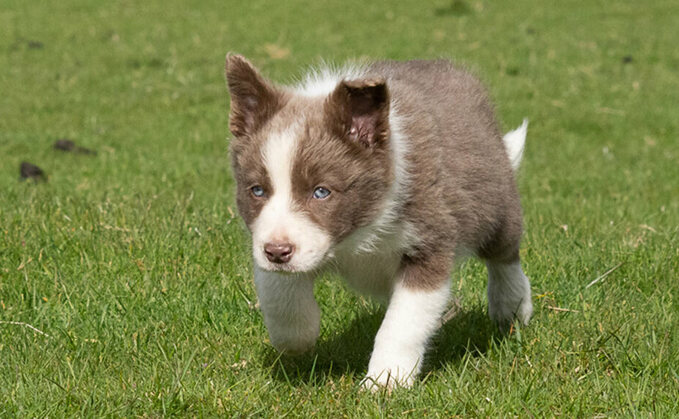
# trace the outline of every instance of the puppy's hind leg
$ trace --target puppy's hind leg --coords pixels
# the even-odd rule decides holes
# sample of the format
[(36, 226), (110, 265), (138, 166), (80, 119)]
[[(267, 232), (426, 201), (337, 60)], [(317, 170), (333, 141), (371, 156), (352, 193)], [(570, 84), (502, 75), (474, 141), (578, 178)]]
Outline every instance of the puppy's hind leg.
[(531, 298), (531, 292), (529, 280), (521, 268), (520, 260), (518, 258), (514, 261), (509, 263), (490, 260), (485, 260), (488, 271), (488, 291), (489, 313), (492, 320), (498, 325), (500, 329), (506, 331), (516, 318), (524, 325), (528, 324), (533, 310)]
[(484, 259), (488, 270), (488, 309), (491, 319), (497, 324), (501, 331), (508, 331), (515, 319), (524, 325), (528, 324), (532, 314), (531, 290), (529, 280), (522, 269), (520, 260), (519, 251), (522, 229), (522, 219), (518, 193), (510, 191), (505, 203), (505, 212), (494, 234), (478, 252), (479, 256)]

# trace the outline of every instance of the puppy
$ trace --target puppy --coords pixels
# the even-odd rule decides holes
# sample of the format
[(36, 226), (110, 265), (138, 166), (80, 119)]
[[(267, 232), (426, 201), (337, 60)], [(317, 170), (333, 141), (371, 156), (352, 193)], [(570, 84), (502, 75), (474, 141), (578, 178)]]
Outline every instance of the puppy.
[(503, 329), (516, 319), (526, 325), (532, 313), (530, 285), (518, 259), (523, 216), (513, 174), (522, 157), (528, 123), (501, 137), (490, 100), (478, 80), (446, 61), (386, 61), (312, 73), (296, 86), (278, 86), (265, 79), (244, 57), (230, 54), (226, 58), (226, 78), (231, 97), (229, 128), (233, 136), (230, 149), (237, 188), (237, 207), (252, 236), (255, 286), (272, 345), (286, 354), (300, 354), (313, 348), (319, 334), (320, 311), (313, 294), (314, 279), (324, 270), (338, 272), (354, 289), (389, 302), (386, 314), (375, 339), (364, 386), (410, 386), (420, 370), (428, 341), (437, 329), (450, 295), (450, 274), (454, 263), (472, 253), (485, 261), (488, 271), (489, 316)]

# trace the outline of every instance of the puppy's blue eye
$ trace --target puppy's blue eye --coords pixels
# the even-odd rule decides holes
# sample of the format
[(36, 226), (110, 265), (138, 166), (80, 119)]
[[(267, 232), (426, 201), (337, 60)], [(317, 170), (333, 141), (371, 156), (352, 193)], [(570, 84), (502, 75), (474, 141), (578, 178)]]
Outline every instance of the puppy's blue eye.
[(256, 185), (251, 188), (251, 190), (252, 194), (256, 197), (263, 197), (264, 195), (264, 191), (263, 187), (259, 185)]
[(331, 192), (327, 189), (323, 187), (317, 187), (314, 191), (312, 196), (316, 199), (324, 199), (328, 197), (329, 196)]

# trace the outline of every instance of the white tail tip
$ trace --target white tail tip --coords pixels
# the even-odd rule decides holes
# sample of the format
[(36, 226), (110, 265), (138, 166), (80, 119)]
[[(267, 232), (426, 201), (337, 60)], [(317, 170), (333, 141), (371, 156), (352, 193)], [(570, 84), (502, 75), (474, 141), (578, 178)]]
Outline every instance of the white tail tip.
[(503, 140), (512, 167), (515, 171), (519, 168), (521, 161), (524, 149), (528, 125), (528, 119), (524, 119), (522, 125), (504, 135)]

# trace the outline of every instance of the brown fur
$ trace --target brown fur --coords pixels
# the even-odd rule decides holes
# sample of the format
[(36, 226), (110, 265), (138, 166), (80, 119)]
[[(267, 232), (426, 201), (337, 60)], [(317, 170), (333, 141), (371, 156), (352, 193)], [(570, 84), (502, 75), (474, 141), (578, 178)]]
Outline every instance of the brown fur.
[(229, 54), (226, 59), (225, 70), (227, 77), (227, 83), (232, 96), (229, 124), (230, 129), (234, 136), (240, 137), (252, 135), (258, 129), (280, 109), (285, 105), (286, 97), (262, 78), (250, 63), (242, 57)]

